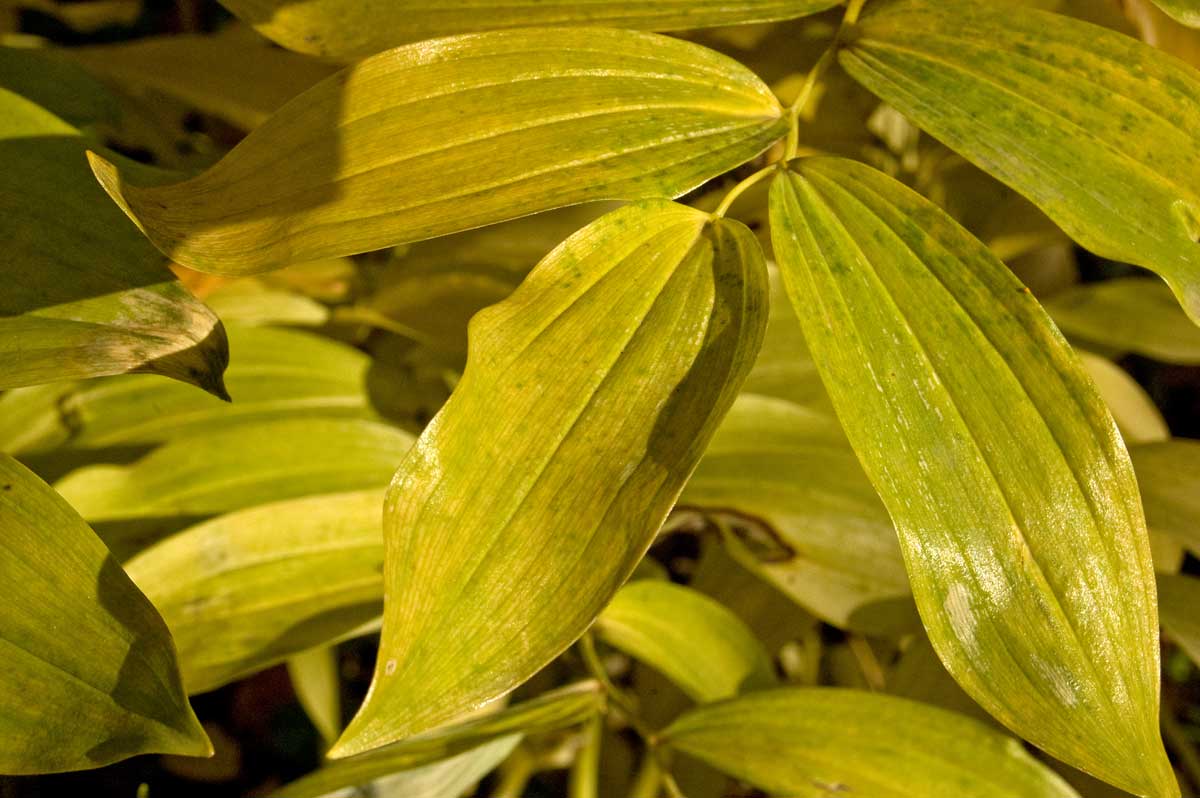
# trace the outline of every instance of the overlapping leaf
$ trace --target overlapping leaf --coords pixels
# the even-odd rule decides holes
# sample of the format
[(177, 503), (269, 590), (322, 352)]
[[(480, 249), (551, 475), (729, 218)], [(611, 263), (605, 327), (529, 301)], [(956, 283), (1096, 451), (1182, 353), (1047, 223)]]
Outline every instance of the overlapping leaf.
[(1136, 480), (1114, 422), (1069, 348), (1030, 294), (986, 248), (928, 201), (877, 171), (840, 159), (812, 159), (780, 175), (772, 188), (772, 231), (776, 257), (845, 431), (897, 527), (913, 591), (931, 640), (949, 670), (971, 696), (1010, 728), (1069, 763), (1139, 795), (1172, 796), (1179, 794), (1158, 733), (1159, 662), (1154, 578)]
[(290, 49), (320, 55), (363, 56), (402, 44), (448, 35), (487, 30), (549, 25), (595, 25), (605, 27), (668, 31), (784, 19), (813, 13), (837, 5), (836, 0), (657, 0), (649, 3), (638, 0), (601, 0), (585, 3), (562, 0), (507, 1), (499, 0), (325, 0), (298, 4), (283, 0), (222, 0), (223, 4), (270, 39)]
[(1144, 503), (1147, 520), (1152, 528), (1174, 537), (1200, 557), (1200, 442), (1183, 439), (1173, 439), (1168, 441), (1132, 447), (1130, 451)]
[(1158, 579), (1158, 588), (1162, 611), (1162, 622), (1165, 633), (1178, 644), (1196, 664), (1200, 666), (1200, 615), (1196, 612), (1200, 604), (1200, 579), (1176, 574), (1161, 574)]
[(224, 331), (215, 315), (183, 288), (165, 267), (162, 258), (104, 197), (87, 174), (84, 141), (77, 130), (20, 96), (0, 88), (0, 244), (11, 276), (0, 299), (0, 389), (135, 371), (156, 373), (199, 386), (222, 397), (221, 375), (229, 356)]
[(1166, 280), (1192, 319), (1200, 322), (1200, 191), (1195, 176), (1200, 173), (1200, 73), (1138, 40), (1060, 15), (1025, 8), (1018, 13), (984, 1), (887, 0), (869, 5), (839, 61), (855, 78), (933, 135), (1033, 201), (1075, 240), (1101, 255), (1151, 268)]
[(319, 645), (345, 636), (381, 613), (383, 549), (381, 542), (382, 489), (316, 496), (266, 504), (221, 516), (173, 535), (135, 556), (126, 566), (131, 577), (163, 615), (179, 649), (184, 684), (190, 693), (206, 691)]
[(552, 208), (597, 199), (632, 199), (675, 196), (754, 157), (782, 135), (786, 124), (777, 100), (760, 80), (739, 63), (692, 43), (631, 31), (565, 28), (516, 30), (455, 37), (392, 50), (367, 59), (327, 79), (283, 107), (210, 170), (182, 183), (162, 186), (134, 185), (120, 169), (95, 154), (91, 161), (101, 184), (161, 250), (183, 265), (218, 273), (250, 273), (307, 260), (357, 253), (463, 230)]
[(655, 201), (627, 205), (582, 229), (545, 258), (511, 297), (472, 319), (468, 366), (454, 394), (406, 458), (390, 488), (385, 512), (386, 586), (384, 630), (373, 686), (365, 705), (334, 750), (335, 756), (357, 753), (429, 728), (512, 689), (554, 658), (586, 629), (645, 552), (749, 368), (762, 337), (766, 311), (766, 273), (757, 241), (744, 226), (672, 203)]
[(608, 643), (662, 672), (696, 701), (703, 702), (727, 698), (745, 690), (759, 689), (776, 683), (773, 665), (762, 645), (740, 619), (721, 604), (694, 590), (667, 582), (654, 580), (638, 580), (621, 589), (597, 620), (596, 631)]
[(1018, 742), (977, 721), (905, 699), (843, 689), (819, 688), (767, 690), (690, 710), (661, 735), (668, 747), (696, 756), (723, 771), (772, 793), (800, 798), (824, 798), (831, 795), (862, 795), (874, 798), (1079, 798), (1055, 773), (1031, 757)]
[(1200, 27), (1200, 3), (1196, 0), (1154, 0), (1155, 4), (1176, 20), (1191, 27)]
[(286, 663), (289, 678), (298, 701), (303, 708), (327, 747), (333, 743), (340, 734), (342, 726), (341, 712), (342, 708), (341, 695), (340, 664), (336, 644), (318, 646), (290, 657)]
[(1170, 436), (1166, 421), (1145, 390), (1124, 370), (1109, 360), (1082, 350), (1076, 350), (1084, 367), (1093, 381), (1119, 428), (1127, 445), (1164, 441)]
[(0, 658), (4, 663), (4, 678), (0, 688), (0, 773), (17, 774), (94, 768), (141, 753), (158, 752), (205, 756), (212, 750), (184, 694), (170, 634), (158, 614), (80, 517), (38, 477), (7, 456), (0, 455), (0, 582), (5, 594), (5, 609), (0, 615)]

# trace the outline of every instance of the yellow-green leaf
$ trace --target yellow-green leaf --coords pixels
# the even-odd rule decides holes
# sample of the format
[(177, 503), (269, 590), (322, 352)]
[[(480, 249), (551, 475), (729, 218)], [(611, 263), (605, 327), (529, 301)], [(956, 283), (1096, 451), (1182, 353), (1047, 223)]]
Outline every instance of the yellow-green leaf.
[(886, 0), (869, 5), (839, 61), (854, 77), (924, 129), (1033, 201), (1069, 235), (1101, 256), (1145, 266), (1163, 276), (1193, 320), (1200, 321), (1200, 186), (1194, 178), (1200, 171), (1200, 72), (1135, 39), (1069, 17), (1036, 10), (1013, 11), (982, 0)]
[(54, 487), (89, 521), (214, 515), (268, 502), (307, 495), (383, 487), (413, 441), (407, 433), (386, 424), (357, 419), (292, 418), (175, 438), (130, 465), (93, 465), (77, 469), (59, 480)]
[(1146, 392), (1129, 374), (1108, 359), (1076, 349), (1081, 361), (1113, 416), (1127, 445), (1156, 442), (1168, 439), (1170, 435), (1165, 419)]
[(1160, 797), (1180, 794), (1158, 733), (1159, 653), (1153, 570), (1135, 477), (1115, 424), (1075, 356), (1032, 296), (994, 255), (942, 211), (896, 181), (859, 163), (822, 157), (781, 172), (772, 188), (772, 230), (775, 254), (814, 356), (850, 441), (896, 525), (917, 605), (932, 642), (951, 674), (978, 703), (1013, 730), (1062, 760), (1136, 794)]
[(556, 0), (512, 3), (499, 0), (323, 0), (298, 4), (283, 0), (222, 0), (223, 4), (265, 36), (290, 49), (318, 55), (363, 56), (398, 45), (443, 36), (489, 30), (554, 25), (582, 25), (667, 31), (786, 19), (813, 13), (835, 6), (838, 0), (617, 0), (599, 0), (585, 3)]
[(1157, 279), (1123, 278), (1078, 286), (1050, 297), (1045, 303), (1046, 309), (1063, 332), (1073, 339), (1104, 346), (1116, 352), (1132, 352), (1165, 362), (1187, 365), (1200, 365), (1200, 330), (1180, 309), (1167, 287)]
[(212, 749), (183, 692), (172, 639), (162, 619), (80, 517), (39, 478), (6, 455), (0, 455), (0, 578), (6, 605), (0, 616), (0, 654), (5, 675), (0, 685), (0, 773), (13, 774), (65, 771), (97, 767), (138, 754), (153, 752), (206, 756)]
[(1200, 2), (1196, 0), (1153, 0), (1156, 5), (1176, 20), (1188, 26), (1195, 28), (1200, 28)]
[(1200, 579), (1181, 575), (1160, 574), (1158, 578), (1158, 588), (1163, 628), (1167, 635), (1179, 645), (1196, 664), (1200, 666), (1200, 613), (1196, 612), (1200, 605)]
[(600, 637), (615, 647), (659, 670), (699, 703), (732, 697), (739, 692), (771, 686), (777, 682), (771, 661), (761, 643), (739, 618), (718, 602), (694, 590), (667, 582), (652, 580), (642, 580), (631, 583), (620, 590), (597, 620), (595, 628)]
[(523, 737), (520, 733), (498, 738), (478, 747), (446, 759), (387, 775), (375, 780), (364, 786), (364, 793), (375, 798), (460, 798), (465, 794), (469, 794), (477, 783), (512, 753)]
[(288, 674), (298, 701), (303, 708), (327, 747), (333, 743), (340, 734), (342, 727), (341, 713), (342, 709), (338, 651), (335, 645), (324, 645), (301, 652), (289, 658), (286, 663)]
[(1130, 453), (1136, 472), (1145, 508), (1146, 517), (1152, 529), (1170, 535), (1186, 546), (1196, 555), (1200, 557), (1200, 441), (1173, 439), (1168, 441), (1132, 447)]
[(93, 169), (108, 192), (163, 252), (184, 265), (221, 274), (258, 272), (301, 261), (351, 254), (441, 235), (588, 200), (674, 197), (754, 157), (782, 135), (786, 125), (778, 101), (755, 75), (731, 59), (691, 43), (634, 31), (565, 28), (517, 30), (462, 36), (400, 48), (367, 59), (327, 79), (283, 107), (211, 169), (182, 183), (162, 186), (135, 185), (111, 163), (93, 154)]
[(224, 331), (215, 314), (189, 294), (165, 266), (162, 258), (113, 207), (86, 172), (85, 143), (78, 130), (20, 96), (0, 88), (0, 242), (10, 278), (0, 299), (0, 389), (135, 371), (155, 373), (200, 386), (219, 397), (225, 395), (220, 378), (229, 357)]
[(298, 417), (373, 417), (366, 386), (370, 358), (350, 346), (300, 331), (245, 327), (231, 324), (227, 329), (235, 356), (224, 377), (233, 402), (222, 402), (182, 385), (143, 375), (127, 375), (71, 384), (37, 386), (13, 390), (0, 397), (0, 449), (15, 454), (40, 453), (63, 446), (84, 449), (159, 443), (181, 436), (216, 433), (235, 425)]
[(175, 534), (131, 558), (126, 567), (132, 579), (161, 612), (178, 645), (184, 682), (190, 694), (209, 690), (316, 646), (338, 639), (377, 617), (381, 613), (383, 548), (381, 544), (382, 488), (376, 490), (313, 496), (266, 504), (224, 515)]
[(674, 722), (661, 736), (665, 744), (765, 790), (792, 798), (824, 798), (842, 795), (899, 798), (1078, 798), (1077, 794), (1051, 770), (1031, 757), (1017, 741), (978, 721), (937, 708), (901, 698), (835, 688), (800, 689), (793, 688), (764, 691), (693, 709)]
[(580, 636), (630, 573), (653, 539), (748, 370), (761, 340), (766, 314), (767, 280), (759, 244), (745, 226), (662, 200), (633, 204), (608, 214), (569, 238), (541, 262), (509, 299), (478, 314), (471, 322), (468, 364), (455, 392), (404, 460), (389, 490), (384, 521), (387, 598), (379, 658), (369, 698), (332, 753), (345, 757), (417, 733), (511, 690), (544, 666)]
[(600, 712), (604, 705), (604, 696), (597, 682), (589, 681), (566, 686), (491, 714), (446, 726), (366, 754), (331, 762), (314, 773), (286, 786), (274, 794), (274, 798), (317, 798), (346, 787), (363, 784), (392, 773), (445, 759), (514, 734), (530, 735), (554, 731), (577, 724)]

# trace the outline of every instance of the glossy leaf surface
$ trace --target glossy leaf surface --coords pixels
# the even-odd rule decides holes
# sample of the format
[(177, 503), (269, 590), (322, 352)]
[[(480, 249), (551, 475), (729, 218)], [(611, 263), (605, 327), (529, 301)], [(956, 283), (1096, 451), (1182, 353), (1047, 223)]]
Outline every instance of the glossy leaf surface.
[(307, 497), (263, 505), (224, 515), (174, 534), (131, 559), (126, 568), (134, 581), (161, 612), (178, 645), (184, 682), (190, 694), (207, 691), (311, 648), (341, 638), (381, 613), (383, 550), (381, 544), (382, 489)]
[(20, 96), (0, 88), (0, 246), (12, 275), (0, 300), (0, 389), (137, 371), (155, 373), (200, 386), (219, 396), (223, 395), (221, 376), (229, 357), (225, 334), (215, 314), (188, 293), (165, 267), (162, 258), (110, 204), (86, 173), (84, 140), (74, 128)]
[(1156, 601), (1147, 533), (1133, 470), (1112, 418), (1064, 340), (1029, 293), (991, 252), (927, 200), (871, 168), (842, 159), (810, 159), (778, 177), (771, 194), (773, 246), (792, 300), (847, 435), (896, 525), (917, 605), (933, 645), (953, 676), (976, 701), (1013, 730), (1066, 762), (1140, 795), (1173, 796), (1179, 793), (1158, 733), (1159, 667)]
[(166, 186), (134, 185), (116, 166), (93, 154), (92, 165), (101, 183), (161, 250), (183, 265), (219, 273), (254, 273), (301, 261), (352, 254), (428, 238), (583, 201), (677, 196), (755, 156), (784, 133), (780, 104), (760, 80), (737, 62), (691, 43), (632, 31), (565, 28), (520, 30), (461, 36), (400, 48), (367, 59), (327, 79), (283, 107), (212, 168), (190, 180)]
[(704, 702), (727, 698), (740, 692), (771, 686), (777, 682), (772, 663), (761, 643), (738, 617), (718, 602), (695, 590), (659, 580), (638, 580), (627, 585), (619, 591), (598, 619), (595, 628), (600, 637), (615, 647), (662, 672), (696, 701)]
[(928, 0), (893, 0), (870, 4), (839, 62), (860, 82), (934, 136), (1033, 201), (1075, 240), (1102, 256), (1147, 267), (1164, 277), (1192, 319), (1200, 322), (1200, 190), (1194, 176), (1200, 173), (1200, 72), (1135, 39), (1058, 14), (1029, 9), (1014, 11), (980, 0), (961, 0), (952, 4)]
[(0, 658), (4, 663), (4, 678), (0, 690), (0, 773), (15, 774), (63, 771), (97, 767), (141, 753), (157, 752), (204, 756), (212, 753), (209, 743), (184, 694), (171, 637), (162, 619), (83, 520), (45, 483), (13, 459), (0, 454), (0, 581), (5, 591), (5, 610), (0, 615)]
[(723, 771), (772, 793), (800, 798), (821, 798), (842, 794), (889, 798), (1077, 798), (1077, 794), (1050, 769), (1033, 759), (1017, 741), (973, 719), (904, 699), (848, 689), (773, 689), (695, 708), (685, 714), (662, 734), (666, 745), (701, 759)]
[(660, 0), (650, 3), (633, 0), (601, 0), (587, 3), (558, 1), (506, 2), (499, 0), (319, 0), (299, 5), (285, 0), (222, 0), (223, 4), (270, 39), (290, 49), (318, 55), (363, 56), (402, 44), (449, 35), (487, 30), (552, 25), (582, 25), (667, 31), (783, 19), (814, 13), (836, 5), (836, 0)]
[(415, 734), (507, 692), (534, 674), (580, 636), (632, 571), (659, 529), (722, 415), (728, 409), (761, 341), (766, 313), (766, 271), (757, 241), (745, 226), (666, 201), (628, 205), (593, 222), (548, 255), (509, 299), (478, 314), (471, 322), (468, 364), (454, 394), (423, 434), (391, 483), (385, 509), (386, 593), (383, 640), (369, 698), (333, 752), (341, 757)]

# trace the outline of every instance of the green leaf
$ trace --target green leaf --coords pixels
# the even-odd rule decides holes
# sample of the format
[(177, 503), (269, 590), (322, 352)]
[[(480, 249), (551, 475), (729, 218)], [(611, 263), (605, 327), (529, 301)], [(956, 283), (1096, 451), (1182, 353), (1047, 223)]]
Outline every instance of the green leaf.
[(522, 735), (514, 734), (494, 740), (483, 745), (447, 759), (383, 777), (367, 785), (367, 794), (377, 798), (459, 798), (470, 791), (482, 778), (511, 754), (521, 740)]
[(0, 240), (9, 269), (22, 277), (8, 280), (0, 302), (0, 390), (55, 381), (139, 371), (159, 374), (199, 386), (217, 396), (225, 396), (220, 377), (229, 358), (225, 332), (215, 314), (189, 294), (165, 266), (162, 258), (114, 208), (88, 176), (84, 159), (85, 142), (76, 129), (16, 94), (0, 89)]
[(95, 768), (138, 754), (152, 752), (207, 756), (213, 751), (184, 694), (170, 634), (162, 620), (89, 527), (54, 491), (27, 469), (6, 455), (0, 455), (0, 580), (5, 592), (5, 610), (0, 615), (0, 658), (4, 663), (4, 678), (0, 688), (0, 772), (11, 775)]
[(1168, 441), (1132, 447), (1129, 452), (1135, 468), (1148, 522), (1153, 529), (1170, 535), (1186, 546), (1196, 555), (1200, 557), (1200, 442), (1183, 439), (1173, 439)]
[(1179, 645), (1196, 664), (1200, 666), (1200, 617), (1197, 613), (1197, 607), (1200, 607), (1200, 579), (1181, 575), (1160, 574), (1158, 578), (1158, 589), (1163, 629), (1170, 638)]
[(778, 270), (773, 264), (768, 264), (770, 279), (770, 308), (764, 340), (753, 367), (744, 384), (744, 392), (785, 399), (801, 406), (828, 409), (828, 398), (808, 349), (798, 320), (788, 301)]
[(1196, 0), (1152, 0), (1156, 5), (1169, 15), (1182, 24), (1195, 28), (1200, 28), (1200, 3)]
[(786, 124), (778, 101), (755, 75), (733, 60), (691, 43), (632, 31), (563, 28), (508, 31), (458, 37), (401, 48), (369, 58), (319, 84), (282, 108), (210, 170), (174, 186), (131, 185), (115, 166), (94, 153), (90, 158), (100, 183), (160, 249), (181, 264), (205, 271), (232, 274), (264, 271), (294, 262), (357, 253), (459, 231), (552, 208), (598, 199), (632, 199), (677, 196), (757, 155), (783, 135)]
[(1138, 795), (1177, 796), (1179, 792), (1158, 734), (1159, 650), (1153, 571), (1136, 480), (1115, 424), (1075, 356), (1031, 295), (992, 253), (934, 205), (882, 173), (848, 160), (810, 159), (779, 175), (772, 188), (771, 219), (774, 248), (786, 285), (848, 438), (896, 525), (917, 605), (932, 642), (951, 674), (977, 702), (1014, 731), (1060, 759)]
[(179, 649), (184, 682), (190, 693), (204, 692), (315, 647), (343, 637), (380, 615), (382, 604), (382, 486), (377, 490), (314, 496), (262, 505), (224, 515), (170, 536), (131, 559), (126, 566), (131, 577), (163, 615)]
[(1163, 441), (1171, 436), (1164, 418), (1144, 389), (1126, 372), (1108, 359), (1076, 349), (1081, 361), (1115, 420), (1124, 440), (1128, 445)]
[(222, 0), (223, 4), (265, 36), (290, 49), (318, 55), (363, 56), (399, 45), (443, 36), (487, 30), (554, 25), (595, 25), (604, 27), (667, 31), (786, 19), (814, 13), (835, 6), (838, 0), (659, 0), (649, 3), (638, 0), (602, 0), (584, 3), (559, 0), (519, 3), (496, 0), (440, 0), (436, 3), (402, 0), (321, 0), (300, 4), (285, 0)]
[(244, 278), (214, 291), (206, 297), (207, 304), (225, 323), (236, 322), (248, 325), (276, 325), (321, 326), (330, 320), (330, 311), (326, 306), (304, 295), (284, 290), (273, 289), (252, 278)]
[(1104, 257), (1144, 266), (1163, 276), (1193, 320), (1200, 321), (1200, 190), (1194, 176), (1200, 173), (1200, 74), (1181, 62), (1130, 37), (1057, 14), (1025, 9), (1016, 12), (979, 0), (895, 0), (870, 4), (840, 57), (841, 64), (860, 82), (927, 131), (1033, 201), (1076, 241)]
[[(105, 85), (82, 68), (70, 62), (64, 51), (6, 47), (0, 47), (0, 87), (21, 96), (69, 125), (84, 128), (116, 123), (121, 118), (120, 102)], [(80, 178), (86, 175), (77, 161), (76, 166)]]
[(620, 590), (597, 620), (595, 628), (600, 637), (620, 650), (660, 671), (699, 703), (730, 697), (742, 691), (772, 686), (777, 682), (771, 660), (760, 642), (739, 618), (718, 602), (694, 590), (667, 582), (643, 580), (629, 584)]
[(214, 515), (268, 502), (307, 495), (383, 487), (413, 441), (409, 434), (388, 425), (357, 419), (295, 418), (261, 423), (176, 438), (127, 466), (98, 465), (79, 468), (59, 480), (54, 486), (83, 517), (91, 521)]
[[(702, 509), (730, 529), (725, 541), (735, 559), (834, 626), (874, 631), (879, 609), (911, 594), (894, 527), (834, 417), (777, 399), (741, 394), (725, 418), (680, 497), (681, 505)], [(911, 620), (911, 604), (901, 620)]]
[(509, 299), (478, 314), (471, 322), (469, 364), (455, 391), (402, 464), (389, 490), (384, 522), (387, 597), (381, 646), (371, 693), (331, 755), (345, 757), (422, 731), (514, 688), (552, 660), (585, 631), (646, 551), (749, 368), (762, 337), (766, 313), (767, 280), (759, 244), (745, 226), (662, 200), (639, 203), (615, 210), (572, 236), (542, 261)]
[(225, 375), (232, 403), (222, 402), (181, 385), (149, 376), (129, 375), (78, 383), (17, 389), (0, 396), (0, 448), (16, 455), (44, 452), (63, 446), (82, 449), (161, 443), (177, 437), (221, 432), (235, 425), (301, 417), (374, 417), (366, 389), (370, 358), (352, 347), (304, 332), (230, 325), (227, 333), (236, 356)]
[(767, 791), (798, 798), (821, 798), (840, 794), (890, 798), (1079, 798), (1055, 773), (1031, 757), (1017, 741), (977, 721), (941, 709), (895, 697), (835, 688), (799, 689), (789, 688), (759, 692), (690, 710), (661, 734), (664, 743)]
[(346, 787), (363, 784), (395, 772), (442, 760), (514, 734), (533, 735), (562, 729), (579, 723), (598, 713), (604, 705), (604, 696), (597, 682), (589, 681), (567, 686), (496, 712), (437, 729), (417, 737), (393, 744), (369, 753), (332, 762), (306, 777), (286, 786), (274, 794), (274, 798), (316, 798)]
[(342, 730), (341, 711), (341, 688), (338, 652), (335, 645), (324, 645), (301, 652), (289, 658), (286, 662), (287, 671), (298, 701), (303, 708), (327, 747), (333, 744)]
[(1081, 285), (1055, 295), (1046, 301), (1045, 307), (1061, 330), (1072, 338), (1106, 347), (1119, 353), (1132, 352), (1165, 362), (1187, 365), (1200, 365), (1200, 330), (1179, 308), (1166, 285), (1157, 279), (1122, 278)]

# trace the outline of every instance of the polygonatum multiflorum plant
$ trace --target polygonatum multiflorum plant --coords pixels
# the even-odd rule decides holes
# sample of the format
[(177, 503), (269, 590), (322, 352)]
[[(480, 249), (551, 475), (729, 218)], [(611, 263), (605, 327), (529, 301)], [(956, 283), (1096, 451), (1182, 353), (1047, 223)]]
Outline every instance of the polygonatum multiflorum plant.
[[(872, 798), (1172, 798), (1200, 793), (1200, 579), (1200, 444), (1171, 436), (1158, 407), (1122, 365), (1141, 364), (1142, 383), (1168, 363), (1195, 392), (1200, 338), (1200, 29), (1200, 3), (1185, 0), (588, 0), (584, 1), (222, 0), (235, 19), (212, 17), (213, 5), (181, 0), (173, 33), (121, 24), (119, 3), (34, 3), (0, 19), (0, 232), (8, 277), (0, 288), (0, 582), (0, 772), (13, 775), (92, 769), (151, 752), (169, 769), (236, 745), (202, 696), (286, 672), (326, 756), (302, 778), (213, 788), (213, 794), (455, 796), (862, 796)], [(69, 46), (28, 30), (47, 16), (75, 34)], [(153, 795), (166, 789), (150, 765), (137, 772)]]

